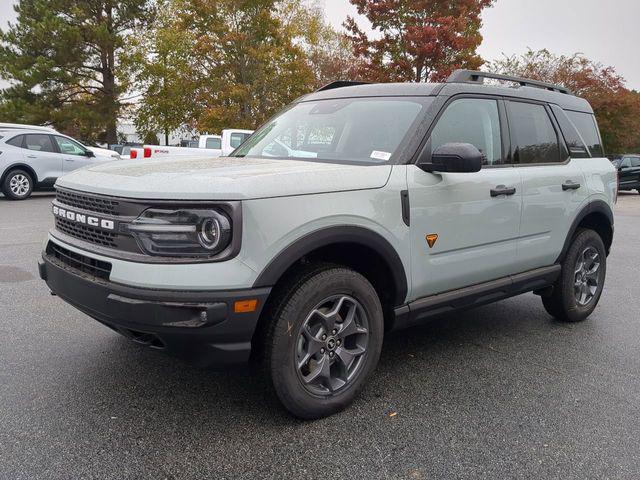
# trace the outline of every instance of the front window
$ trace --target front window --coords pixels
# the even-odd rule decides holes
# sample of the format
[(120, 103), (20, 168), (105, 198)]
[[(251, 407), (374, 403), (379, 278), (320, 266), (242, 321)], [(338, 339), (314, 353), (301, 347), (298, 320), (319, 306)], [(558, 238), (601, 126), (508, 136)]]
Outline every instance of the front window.
[(331, 161), (364, 164), (388, 163), (393, 158), (402, 142), (415, 128), (430, 98), (421, 98), (396, 97), (397, 98), (359, 98), (337, 99), (303, 102), (294, 105), (267, 123), (234, 152), (234, 156), (250, 156), (264, 158), (295, 159), (313, 159), (317, 161)]
[(79, 156), (86, 155), (86, 149), (76, 142), (72, 140), (65, 137), (59, 136), (54, 136), (55, 139), (61, 153), (71, 155), (77, 155)]

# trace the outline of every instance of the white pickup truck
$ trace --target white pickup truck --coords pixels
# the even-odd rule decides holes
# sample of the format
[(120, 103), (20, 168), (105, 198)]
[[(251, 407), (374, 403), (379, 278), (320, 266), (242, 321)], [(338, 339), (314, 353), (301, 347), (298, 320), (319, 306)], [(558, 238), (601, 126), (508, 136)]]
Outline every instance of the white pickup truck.
[(201, 135), (199, 138), (198, 148), (146, 145), (142, 147), (131, 149), (130, 158), (146, 158), (163, 157), (167, 155), (178, 156), (186, 156), (213, 157), (228, 156), (248, 138), (254, 132), (250, 130), (226, 129), (222, 131), (222, 135)]

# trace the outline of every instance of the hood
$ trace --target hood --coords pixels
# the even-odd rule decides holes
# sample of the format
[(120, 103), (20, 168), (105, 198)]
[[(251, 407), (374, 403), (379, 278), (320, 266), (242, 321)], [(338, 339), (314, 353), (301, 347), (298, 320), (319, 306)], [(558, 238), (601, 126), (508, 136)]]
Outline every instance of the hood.
[(227, 157), (213, 158), (181, 157), (176, 158), (166, 157), (162, 159), (128, 160), (98, 164), (71, 172), (58, 180), (57, 185), (72, 189), (114, 196), (149, 199), (218, 200), (240, 200), (258, 198), (279, 197), (352, 190), (380, 188), (386, 184), (391, 171), (391, 165), (369, 166), (358, 166), (306, 161)]
[(85, 146), (88, 150), (92, 151), (96, 157), (100, 157), (113, 158), (120, 159), (120, 155), (115, 151), (97, 147), (89, 146)]

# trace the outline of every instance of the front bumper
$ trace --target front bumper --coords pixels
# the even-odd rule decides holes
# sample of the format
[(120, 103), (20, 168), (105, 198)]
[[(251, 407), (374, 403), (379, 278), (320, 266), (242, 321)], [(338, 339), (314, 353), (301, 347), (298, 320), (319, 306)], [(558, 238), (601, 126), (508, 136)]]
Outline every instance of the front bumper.
[[(58, 259), (45, 252), (39, 264), (40, 275), (54, 294), (101, 323), (136, 342), (178, 357), (200, 367), (225, 366), (247, 362), (251, 351), (251, 341), (261, 311), (270, 292), (270, 288), (221, 291), (181, 291), (148, 289), (122, 285), (88, 275), (63, 263)], [(234, 307), (235, 301), (257, 299), (257, 309), (248, 313), (236, 313)]]

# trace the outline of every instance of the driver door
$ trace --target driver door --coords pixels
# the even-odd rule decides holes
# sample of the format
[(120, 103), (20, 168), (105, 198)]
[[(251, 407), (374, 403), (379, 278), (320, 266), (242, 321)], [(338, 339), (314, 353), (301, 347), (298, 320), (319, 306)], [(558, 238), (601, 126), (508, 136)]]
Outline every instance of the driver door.
[(412, 300), (418, 298), (477, 284), (517, 273), (514, 269), (522, 206), (520, 170), (507, 163), (509, 147), (503, 103), (499, 98), (458, 97), (447, 105), (435, 124), (426, 147), (432, 151), (443, 144), (459, 142), (472, 144), (480, 150), (484, 157), (482, 170), (475, 173), (463, 173), (425, 172), (415, 165), (409, 165), (406, 170), (411, 212)]
[(54, 139), (59, 150), (63, 156), (63, 169), (65, 174), (76, 169), (95, 163), (93, 155), (89, 156), (88, 150), (78, 143), (66, 137), (54, 135)]

